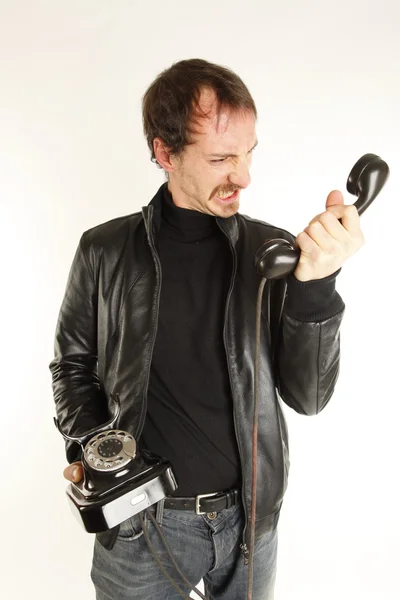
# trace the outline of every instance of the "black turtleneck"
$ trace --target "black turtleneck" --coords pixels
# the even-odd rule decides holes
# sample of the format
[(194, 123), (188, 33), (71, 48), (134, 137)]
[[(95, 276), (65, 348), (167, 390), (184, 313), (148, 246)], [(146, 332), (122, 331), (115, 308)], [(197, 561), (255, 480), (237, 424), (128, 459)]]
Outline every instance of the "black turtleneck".
[(240, 465), (234, 429), (232, 401), (223, 338), (225, 304), (232, 274), (232, 258), (229, 242), (218, 226), (215, 217), (191, 210), (176, 207), (166, 185), (165, 189), (161, 225), (157, 238), (162, 271), (162, 279), (158, 327), (151, 369), (148, 393), (148, 412), (141, 440), (144, 446), (170, 461), (178, 481), (177, 496), (192, 496), (240, 486)]

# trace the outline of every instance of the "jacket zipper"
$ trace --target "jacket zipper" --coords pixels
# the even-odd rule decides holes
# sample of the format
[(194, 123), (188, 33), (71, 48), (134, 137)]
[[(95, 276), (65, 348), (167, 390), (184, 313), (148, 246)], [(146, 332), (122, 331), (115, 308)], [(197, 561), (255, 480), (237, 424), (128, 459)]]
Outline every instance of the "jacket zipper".
[[(150, 351), (148, 365), (149, 365), (147, 373), (143, 400), (145, 409), (138, 428), (137, 438), (139, 439), (144, 426), (147, 409), (147, 393), (150, 375), (151, 359), (153, 353), (157, 331), (158, 316), (159, 310), (161, 282), (161, 264), (155, 248), (152, 233), (152, 214), (150, 212), (148, 237), (156, 268), (157, 282), (157, 301), (153, 324), (153, 334)], [(218, 225), (223, 233), (228, 239), (233, 259), (233, 268), (230, 287), (227, 298), (225, 309), (223, 338), (227, 360), (228, 371), (232, 396), (234, 398), (231, 372), (227, 349), (226, 329), (227, 323), (229, 302), (232, 294), (237, 267), (237, 259), (235, 250), (231, 241), (217, 219)], [(244, 493), (244, 477), (243, 462), (237, 430), (235, 407), (233, 413), (234, 426), (240, 459), (242, 475), (242, 487), (241, 491), (242, 503), (245, 516), (245, 524), (242, 536), (243, 542), (240, 547), (244, 557), (244, 562), (246, 566), (249, 561), (249, 552), (246, 541), (247, 519), (247, 510)]]
[[(230, 364), (228, 356), (227, 340), (226, 335), (229, 302), (232, 294), (237, 268), (237, 261), (236, 252), (229, 237), (217, 219), (218, 225), (223, 233), (227, 238), (229, 242), (230, 248), (233, 258), (233, 268), (230, 287), (228, 292), (226, 304), (225, 308), (223, 337), (227, 361), (228, 371), (233, 403), (234, 405), (234, 390), (232, 380)], [(249, 558), (249, 552), (246, 541), (247, 519), (248, 518), (244, 492), (244, 476), (243, 461), (237, 429), (235, 404), (233, 407), (233, 417), (235, 433), (241, 464), (242, 484), (241, 495), (243, 508), (245, 516), (245, 523), (242, 535), (243, 542), (239, 545), (244, 558), (244, 564), (248, 566)]]
[(150, 344), (150, 350), (148, 360), (148, 368), (146, 376), (146, 383), (145, 383), (143, 400), (144, 410), (139, 425), (137, 433), (137, 439), (139, 439), (143, 429), (147, 411), (147, 394), (150, 376), (151, 364), (151, 360), (153, 353), (158, 327), (158, 319), (160, 299), (161, 281), (162, 277), (161, 270), (161, 263), (154, 245), (152, 226), (152, 207), (149, 207), (148, 232), (148, 238), (154, 261), (157, 279), (156, 300), (156, 308), (153, 319), (153, 335)]

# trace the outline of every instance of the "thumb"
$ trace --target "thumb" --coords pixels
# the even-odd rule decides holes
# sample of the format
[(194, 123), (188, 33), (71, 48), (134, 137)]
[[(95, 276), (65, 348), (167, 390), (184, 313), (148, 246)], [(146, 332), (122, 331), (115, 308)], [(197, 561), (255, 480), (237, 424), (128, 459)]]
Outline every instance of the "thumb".
[(326, 208), (331, 207), (329, 206), (337, 205), (339, 204), (344, 205), (344, 198), (342, 193), (338, 190), (332, 190), (327, 197), (326, 204)]
[(66, 479), (72, 482), (77, 483), (83, 478), (83, 469), (82, 462), (78, 461), (80, 462), (73, 463), (66, 467), (64, 470), (63, 474)]

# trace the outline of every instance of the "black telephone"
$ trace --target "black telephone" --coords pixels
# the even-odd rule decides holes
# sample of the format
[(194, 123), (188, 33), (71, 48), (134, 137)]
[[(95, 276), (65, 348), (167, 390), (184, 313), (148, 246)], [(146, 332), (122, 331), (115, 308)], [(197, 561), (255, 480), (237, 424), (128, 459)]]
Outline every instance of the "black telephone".
[[(355, 204), (360, 217), (383, 188), (389, 175), (389, 166), (379, 156), (370, 153), (362, 156), (354, 165), (348, 177), (347, 184), (347, 191), (359, 198)], [(258, 273), (264, 278), (270, 280), (284, 278), (291, 274), (296, 268), (301, 252), (285, 239), (273, 239), (265, 242), (256, 253), (254, 260), (254, 265)]]
[(116, 406), (115, 414), (108, 422), (101, 426), (90, 430), (80, 436), (68, 436), (61, 430), (58, 419), (54, 418), (55, 425), (65, 440), (79, 443), (82, 449), (82, 460), (84, 476), (80, 482), (69, 484), (66, 492), (72, 511), (87, 532), (96, 533), (109, 529), (156, 503), (177, 489), (177, 482), (168, 461), (145, 449), (138, 450), (136, 442), (131, 433), (112, 428), (120, 413), (120, 405), (118, 396), (110, 395)]

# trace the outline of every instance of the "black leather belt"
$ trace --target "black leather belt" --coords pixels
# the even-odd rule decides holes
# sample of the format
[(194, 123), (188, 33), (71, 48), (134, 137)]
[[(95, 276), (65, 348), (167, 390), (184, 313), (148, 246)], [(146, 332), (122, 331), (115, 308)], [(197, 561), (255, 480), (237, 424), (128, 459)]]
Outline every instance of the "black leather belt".
[(225, 492), (219, 492), (208, 494), (201, 494), (195, 497), (166, 497), (164, 500), (164, 508), (182, 510), (191, 510), (199, 514), (203, 514), (217, 512), (230, 507), (238, 503), (239, 499), (239, 490), (236, 489)]

